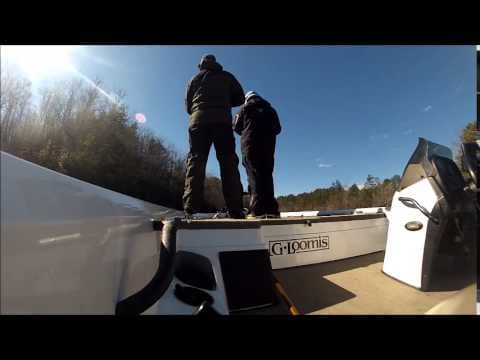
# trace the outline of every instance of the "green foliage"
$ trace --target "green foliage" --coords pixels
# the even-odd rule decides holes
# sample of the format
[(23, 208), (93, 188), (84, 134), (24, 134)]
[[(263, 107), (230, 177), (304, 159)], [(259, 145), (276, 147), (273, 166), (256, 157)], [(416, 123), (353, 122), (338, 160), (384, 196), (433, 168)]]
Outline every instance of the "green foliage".
[(478, 138), (477, 139), (477, 134), (475, 122), (470, 122), (462, 129), (461, 138), (462, 143), (468, 143), (475, 142)]
[(455, 158), (456, 162), (465, 178), (468, 179), (470, 176), (467, 171), (464, 161), (463, 156), (461, 149), (460, 144), (465, 143), (471, 143), (475, 142), (480, 139), (479, 137), (479, 133), (476, 126), (475, 122), (470, 122), (462, 129), (460, 134), (456, 148), (455, 154)]

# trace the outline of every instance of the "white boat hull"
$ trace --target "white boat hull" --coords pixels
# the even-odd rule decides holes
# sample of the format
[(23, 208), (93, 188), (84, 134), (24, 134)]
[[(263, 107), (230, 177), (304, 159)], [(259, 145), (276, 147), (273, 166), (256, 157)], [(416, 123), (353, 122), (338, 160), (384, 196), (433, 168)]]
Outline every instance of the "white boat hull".
[(159, 214), (181, 215), (180, 213), (102, 188), (58, 173), (2, 152), (1, 157), (1, 244), (0, 259), (1, 281), (1, 314), (113, 314), (117, 301), (140, 290), (152, 277), (158, 266), (159, 234), (152, 231), (150, 218)]
[(333, 217), (330, 222), (313, 222), (309, 225), (302, 224), (274, 225), (261, 227), (262, 237), (269, 247), (270, 257), (273, 269), (278, 269), (306, 265), (315, 264), (357, 256), (385, 250), (388, 225), (387, 217), (366, 218), (358, 216), (343, 216), (349, 220), (341, 221), (342, 216)]

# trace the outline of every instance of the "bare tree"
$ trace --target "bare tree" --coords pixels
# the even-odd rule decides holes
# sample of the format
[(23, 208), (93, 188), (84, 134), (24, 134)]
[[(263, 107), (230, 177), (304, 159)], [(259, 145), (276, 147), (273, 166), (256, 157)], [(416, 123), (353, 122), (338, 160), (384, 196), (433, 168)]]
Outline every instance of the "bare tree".
[(25, 116), (29, 113), (31, 105), (31, 83), (27, 80), (2, 72), (1, 80), (0, 111), (0, 122), (1, 134), (0, 141), (3, 149), (11, 149), (14, 145), (17, 131), (19, 127), (25, 119)]

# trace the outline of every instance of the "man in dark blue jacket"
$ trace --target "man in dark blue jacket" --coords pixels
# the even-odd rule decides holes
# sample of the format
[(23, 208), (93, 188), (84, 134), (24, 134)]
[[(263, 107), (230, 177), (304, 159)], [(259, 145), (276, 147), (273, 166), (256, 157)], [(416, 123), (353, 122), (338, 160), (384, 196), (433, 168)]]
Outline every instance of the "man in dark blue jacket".
[(279, 207), (274, 195), (273, 171), (274, 169), (274, 157), (276, 142), (276, 137), (281, 131), (281, 127), (277, 113), (273, 107), (264, 99), (260, 97), (257, 93), (250, 91), (245, 95), (245, 103), (242, 107), (234, 122), (234, 129), (241, 137), (242, 162), (246, 169), (248, 177), (249, 189), (250, 195), (249, 218), (264, 217), (279, 217)]

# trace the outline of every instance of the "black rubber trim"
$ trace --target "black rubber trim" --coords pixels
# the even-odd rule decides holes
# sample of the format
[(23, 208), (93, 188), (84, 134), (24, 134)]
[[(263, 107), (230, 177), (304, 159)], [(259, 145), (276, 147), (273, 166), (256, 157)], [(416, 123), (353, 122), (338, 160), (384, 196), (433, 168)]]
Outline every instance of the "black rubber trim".
[(256, 229), (260, 228), (261, 224), (257, 221), (253, 220), (226, 220), (205, 219), (201, 220), (183, 220), (179, 225), (179, 229)]
[(382, 218), (386, 217), (384, 213), (377, 214), (351, 215), (326, 216), (324, 217), (301, 217), (277, 219), (245, 220), (217, 220), (213, 219), (195, 220), (182, 220), (179, 225), (179, 229), (249, 229), (260, 228), (261, 226), (276, 225), (304, 224), (307, 225), (317, 223), (363, 220)]
[(117, 303), (115, 311), (115, 315), (137, 315), (142, 313), (157, 302), (165, 292), (173, 278), (174, 260), (176, 249), (176, 233), (180, 219), (176, 218), (165, 222), (163, 228), (161, 244), (160, 248), (159, 265), (155, 274), (148, 284), (138, 292), (124, 299)]

